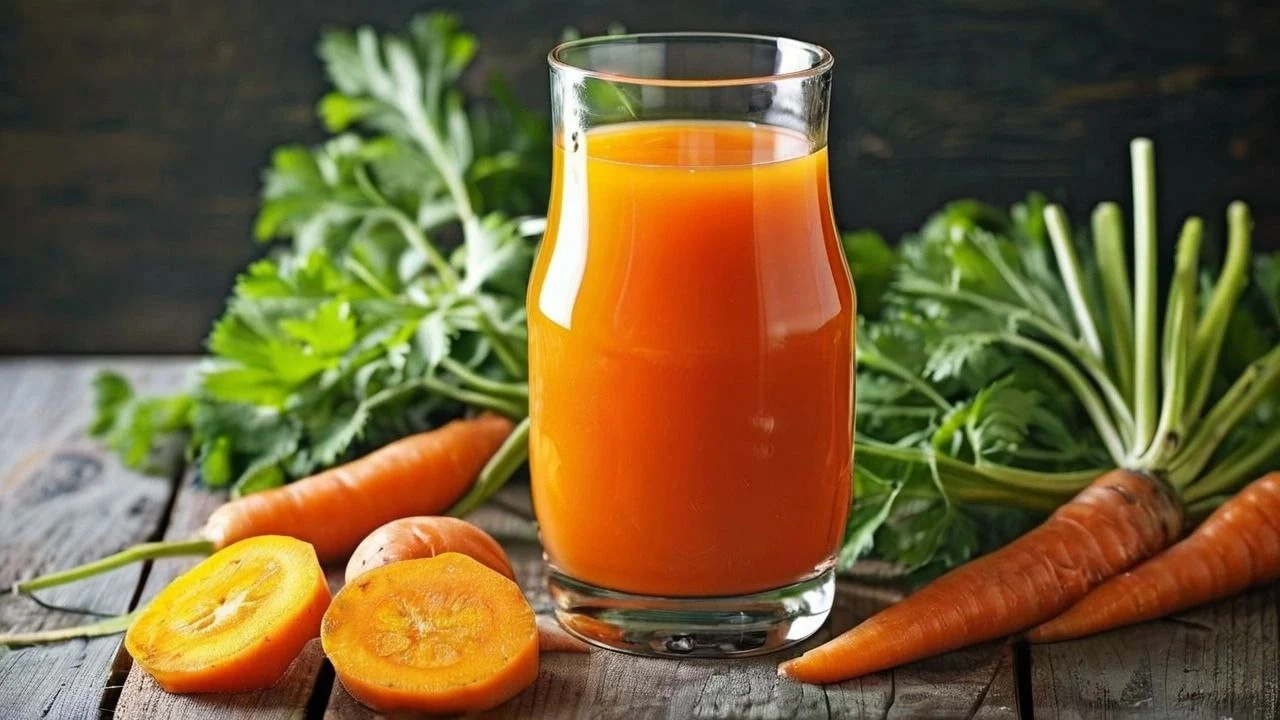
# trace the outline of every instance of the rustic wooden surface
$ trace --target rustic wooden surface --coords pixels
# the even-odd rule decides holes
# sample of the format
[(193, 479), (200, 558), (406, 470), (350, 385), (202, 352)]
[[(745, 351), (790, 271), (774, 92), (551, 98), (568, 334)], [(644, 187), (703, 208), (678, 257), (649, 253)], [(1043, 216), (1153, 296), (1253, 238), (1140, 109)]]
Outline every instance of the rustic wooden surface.
[[(843, 227), (872, 226), (895, 236), (946, 200), (970, 195), (1008, 203), (1031, 189), (1045, 190), (1083, 219), (1098, 199), (1128, 200), (1127, 140), (1146, 133), (1158, 141), (1163, 228), (1199, 213), (1217, 235), (1228, 200), (1240, 197), (1253, 203), (1260, 246), (1280, 248), (1280, 135), (1280, 4), (1269, 0), (1055, 0), (1030, 4), (997, 0), (787, 0), (625, 0), (448, 0), (426, 3), (374, 0), (172, 2), (53, 0), (13, 0), (0, 4), (0, 209), (0, 352), (195, 352), (221, 306), (235, 273), (260, 251), (249, 238), (260, 173), (271, 146), (323, 138), (312, 108), (325, 86), (312, 48), (322, 27), (367, 23), (393, 29), (427, 6), (459, 10), (481, 39), (481, 60), (469, 80), (478, 87), (491, 70), (508, 75), (524, 100), (543, 110), (547, 96), (545, 54), (567, 25), (597, 34), (615, 20), (632, 30), (712, 29), (779, 33), (822, 42), (837, 55), (831, 144), (837, 216)], [(1174, 232), (1161, 234), (1171, 250)]]
[[(545, 655), (536, 685), (486, 716), (498, 718), (910, 718), (1277, 717), (1280, 591), (1273, 587), (1165, 621), (1078, 642), (1029, 650), (995, 643), (825, 688), (779, 681), (774, 671), (780, 656), (730, 662), (649, 660), (609, 653)], [(7, 585), (28, 574), (85, 560), (143, 539), (187, 537), (221, 500), (187, 478), (146, 479), (119, 467), (109, 455), (82, 438), (90, 416), (87, 382), (101, 361), (0, 360), (0, 583)], [(377, 717), (347, 696), (316, 645), (309, 647), (278, 687), (264, 692), (222, 696), (177, 697), (167, 695), (131, 664), (115, 637), (0, 652), (0, 718), (160, 718), (324, 718), (328, 720), (369, 720)], [(548, 613), (551, 606), (543, 588), (541, 557), (524, 486), (510, 488), (473, 518), (504, 544), (537, 612)], [(168, 559), (41, 594), (56, 603), (119, 613), (148, 598), (193, 561)], [(830, 624), (810, 646), (897, 598), (894, 592), (842, 581)], [(0, 633), (84, 622), (84, 616), (51, 612), (19, 597), (0, 597)], [(193, 366), (189, 360), (107, 360), (152, 392), (177, 387)], [(339, 583), (340, 568), (333, 569), (331, 583)]]

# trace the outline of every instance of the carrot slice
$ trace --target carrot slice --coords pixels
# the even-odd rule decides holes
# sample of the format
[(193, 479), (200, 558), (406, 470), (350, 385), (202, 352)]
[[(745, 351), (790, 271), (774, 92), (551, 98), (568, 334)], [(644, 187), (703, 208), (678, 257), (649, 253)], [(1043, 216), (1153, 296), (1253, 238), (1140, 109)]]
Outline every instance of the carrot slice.
[(420, 516), (394, 520), (376, 529), (359, 544), (349, 560), (345, 574), (346, 583), (350, 583), (369, 570), (403, 560), (433, 557), (448, 552), (458, 552), (474, 559), (510, 579), (515, 580), (515, 576), (506, 553), (494, 538), (473, 524), (457, 518), (446, 516)]
[(533, 682), (538, 670), (538, 631), (533, 611), (515, 583), (469, 557), (456, 553), (445, 553), (432, 558), (408, 560), (374, 569), (339, 591), (322, 623), (321, 642), (343, 686), (360, 702), (379, 712), (412, 711), (439, 713), (475, 712), (490, 709), (508, 700)]
[(274, 686), (310, 639), (319, 635), (320, 623), (331, 596), (312, 545), (284, 536), (263, 536), (238, 542), (215, 554), (169, 584), (141, 613), (126, 633), (125, 646), (136, 662), (166, 690), (174, 693), (241, 692)]

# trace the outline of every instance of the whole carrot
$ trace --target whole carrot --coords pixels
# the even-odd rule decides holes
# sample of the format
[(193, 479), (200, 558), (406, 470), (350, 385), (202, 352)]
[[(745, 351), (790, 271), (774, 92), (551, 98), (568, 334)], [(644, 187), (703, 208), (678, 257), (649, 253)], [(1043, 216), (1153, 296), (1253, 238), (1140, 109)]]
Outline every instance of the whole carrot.
[(365, 536), (385, 523), (404, 516), (442, 514), (466, 492), (512, 430), (511, 420), (490, 413), (471, 419), (455, 420), (435, 430), (406, 437), (358, 459), (285, 486), (233, 500), (215, 510), (194, 540), (142, 544), (89, 564), (19, 583), (14, 590), (27, 593), (80, 579), (139, 560), (168, 556), (210, 554), (245, 538), (267, 535), (285, 535), (313, 544), (321, 562), (337, 561), (353, 551)]
[(1004, 548), (955, 569), (899, 603), (884, 610), (831, 641), (779, 666), (780, 675), (803, 682), (826, 683), (841, 681), (980, 642), (1010, 635), (1055, 616), (1108, 577), (1160, 551), (1178, 536), (1182, 523), (1181, 505), (1162, 484), (1141, 474), (1122, 469), (1106, 472), (1058, 510), (1040, 526)]
[(374, 529), (401, 516), (441, 514), (465, 492), (513, 428), (511, 421), (496, 415), (485, 415), (469, 420), (457, 420), (431, 432), (416, 434), (389, 444), (357, 460), (273, 490), (249, 495), (219, 507), (207, 520), (202, 535), (221, 547), (242, 538), (265, 534), (287, 535), (313, 543), (322, 562), (344, 558)]
[(1216, 510), (1190, 536), (1135, 569), (1116, 576), (1099, 586), (1061, 615), (1029, 631), (1027, 640), (1038, 643), (1068, 640), (1164, 616), (1238, 593), (1246, 588), (1280, 579), (1280, 472), (1272, 472), (1255, 481)]

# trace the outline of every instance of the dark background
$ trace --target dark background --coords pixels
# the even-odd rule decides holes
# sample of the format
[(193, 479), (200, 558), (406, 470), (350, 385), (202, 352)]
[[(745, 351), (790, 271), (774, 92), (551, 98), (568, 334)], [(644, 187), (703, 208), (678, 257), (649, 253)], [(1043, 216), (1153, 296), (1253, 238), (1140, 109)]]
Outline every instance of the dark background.
[(831, 144), (838, 219), (843, 227), (873, 226), (893, 236), (920, 223), (926, 213), (950, 198), (970, 195), (1007, 203), (1038, 187), (1064, 202), (1080, 220), (1100, 198), (1129, 202), (1127, 140), (1143, 133), (1157, 140), (1163, 241), (1169, 245), (1183, 215), (1201, 213), (1218, 234), (1228, 199), (1245, 198), (1254, 208), (1260, 246), (1280, 248), (1280, 3), (1264, 0), (1173, 2), (1118, 0), (895, 2), (792, 0), (625, 0), (476, 0), (438, 3), (251, 0), (2, 0), (0, 9), (0, 352), (196, 352), (237, 271), (262, 250), (249, 237), (261, 168), (274, 145), (324, 137), (312, 109), (325, 84), (312, 48), (321, 28), (369, 23), (384, 29), (400, 27), (414, 12), (437, 6), (457, 9), (482, 41), (474, 82), (495, 69), (507, 74), (525, 101), (546, 107), (545, 53), (567, 25), (595, 35), (617, 20), (633, 31), (718, 29), (790, 35), (827, 45), (837, 57)]

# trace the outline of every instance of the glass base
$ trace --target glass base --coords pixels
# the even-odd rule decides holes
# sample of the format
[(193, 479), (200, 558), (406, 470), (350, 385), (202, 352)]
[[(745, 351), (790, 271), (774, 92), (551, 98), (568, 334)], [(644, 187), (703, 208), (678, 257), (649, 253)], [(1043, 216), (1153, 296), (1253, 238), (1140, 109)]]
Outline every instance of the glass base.
[(604, 648), (643, 656), (720, 658), (749, 656), (774, 652), (802, 641), (818, 631), (832, 608), (835, 590), (834, 571), (829, 569), (806, 580), (777, 589), (742, 596), (674, 598), (631, 594), (598, 588), (552, 570), (547, 583), (559, 623), (571, 633), (588, 642)]

